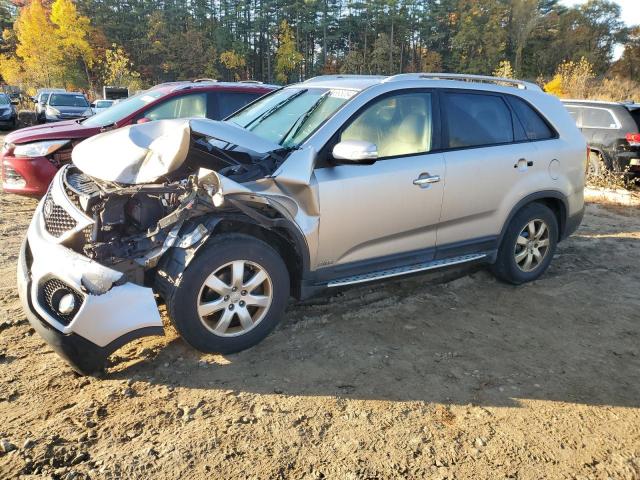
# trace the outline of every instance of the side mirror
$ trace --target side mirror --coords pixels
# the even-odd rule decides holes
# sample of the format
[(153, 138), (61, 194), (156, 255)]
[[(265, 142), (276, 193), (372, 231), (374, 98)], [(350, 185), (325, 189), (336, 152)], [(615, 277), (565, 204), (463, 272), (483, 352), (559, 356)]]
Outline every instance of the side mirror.
[(340, 142), (334, 146), (332, 153), (333, 158), (341, 163), (371, 163), (378, 158), (377, 146), (371, 142), (359, 140), (346, 140)]
[(92, 108), (95, 108), (96, 107), (96, 103), (94, 102), (90, 104), (91, 109)]

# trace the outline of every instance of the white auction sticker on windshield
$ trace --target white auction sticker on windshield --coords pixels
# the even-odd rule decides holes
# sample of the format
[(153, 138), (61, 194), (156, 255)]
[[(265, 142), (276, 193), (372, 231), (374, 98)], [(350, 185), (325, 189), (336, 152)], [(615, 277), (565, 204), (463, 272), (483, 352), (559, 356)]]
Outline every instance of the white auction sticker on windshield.
[(332, 89), (330, 92), (330, 96), (334, 98), (350, 99), (351, 97), (355, 95), (356, 92), (352, 90), (338, 89)]
[(155, 100), (156, 99), (152, 96), (149, 95), (145, 95), (141, 97), (141, 100), (146, 103), (149, 103)]

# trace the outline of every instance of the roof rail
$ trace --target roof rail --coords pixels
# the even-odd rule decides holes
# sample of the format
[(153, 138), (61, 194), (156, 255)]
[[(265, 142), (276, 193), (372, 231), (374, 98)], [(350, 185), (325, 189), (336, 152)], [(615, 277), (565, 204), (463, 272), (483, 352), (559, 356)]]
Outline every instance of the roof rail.
[(422, 79), (439, 80), (452, 80), (474, 82), (484, 83), (507, 84), (521, 89), (541, 91), (540, 87), (533, 83), (515, 79), (479, 75), (467, 74), (439, 73), (407, 73), (394, 75), (386, 78), (383, 82), (391, 82), (407, 80), (418, 80)]
[(241, 80), (236, 83), (254, 84), (263, 84), (263, 82), (262, 81), (254, 80)]
[(192, 81), (194, 83), (214, 82), (218, 82), (218, 80), (217, 79), (209, 78), (197, 78)]
[(313, 77), (306, 80), (301, 83), (311, 83), (329, 80), (344, 79), (362, 79), (381, 78), (381, 79), (385, 78), (384, 76), (370, 75), (346, 74), (332, 74), (330, 75), (322, 75)]

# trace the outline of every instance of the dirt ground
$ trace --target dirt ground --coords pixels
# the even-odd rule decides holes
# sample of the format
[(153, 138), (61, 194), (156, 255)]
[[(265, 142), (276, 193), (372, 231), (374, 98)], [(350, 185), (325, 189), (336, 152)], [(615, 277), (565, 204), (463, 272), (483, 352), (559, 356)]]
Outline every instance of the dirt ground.
[(640, 211), (589, 204), (582, 228), (561, 246), (550, 269), (541, 280), (518, 288), (499, 283), (484, 269), (444, 275), (428, 275), (346, 290), (292, 305), (279, 328), (256, 348), (231, 356), (202, 355), (185, 345), (169, 325), (166, 336), (140, 340), (118, 351), (102, 378), (78, 378), (31, 330), (22, 313), (15, 288), (15, 265), (19, 246), (36, 201), (0, 194), (0, 440), (0, 478), (256, 478), (335, 479), (386, 478), (639, 479), (640, 469)]

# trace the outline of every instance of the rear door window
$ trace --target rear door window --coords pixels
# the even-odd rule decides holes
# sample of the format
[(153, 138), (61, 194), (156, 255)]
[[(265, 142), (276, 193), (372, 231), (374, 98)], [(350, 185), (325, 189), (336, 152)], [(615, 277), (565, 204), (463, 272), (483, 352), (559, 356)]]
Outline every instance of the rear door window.
[(236, 92), (219, 92), (216, 94), (219, 114), (219, 119), (224, 119), (262, 95), (258, 93)]
[(583, 107), (582, 116), (582, 128), (614, 129), (619, 128), (619, 125), (612, 113), (608, 110), (604, 108), (588, 107)]
[(205, 118), (207, 115), (207, 100), (206, 93), (199, 93), (180, 96), (171, 98), (162, 103), (151, 108), (144, 113), (144, 117), (152, 121), (165, 119), (186, 118)]
[(544, 119), (527, 103), (523, 100), (517, 97), (509, 96), (507, 98), (515, 112), (518, 119), (524, 128), (526, 135), (529, 140), (541, 140), (553, 138), (555, 135)]
[(514, 132), (511, 112), (502, 97), (498, 95), (467, 93), (444, 93), (443, 98), (443, 109), (445, 113), (445, 125), (447, 130), (448, 148), (461, 148), (510, 143), (514, 141)]

